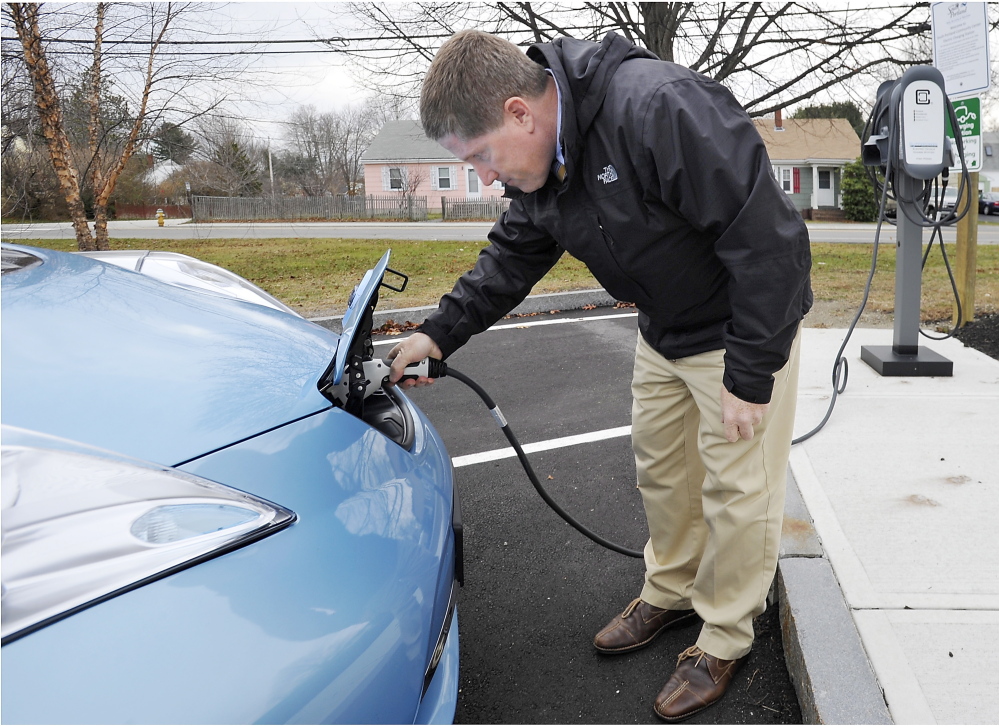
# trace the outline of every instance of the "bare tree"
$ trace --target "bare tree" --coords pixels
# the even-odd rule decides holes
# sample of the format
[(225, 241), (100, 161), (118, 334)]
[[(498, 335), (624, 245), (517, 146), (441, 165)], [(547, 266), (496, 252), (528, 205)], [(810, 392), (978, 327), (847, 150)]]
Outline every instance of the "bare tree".
[(367, 105), (346, 107), (337, 112), (340, 123), (333, 154), (335, 166), (348, 195), (355, 196), (363, 185), (363, 166), (361, 156), (373, 138), (377, 130), (375, 110)]
[(24, 52), (24, 60), (31, 77), (41, 132), (47, 143), (50, 157), (58, 179), (60, 188), (67, 202), (80, 250), (96, 250), (94, 239), (87, 224), (85, 213), (80, 195), (79, 175), (72, 161), (69, 141), (64, 128), (62, 112), (53, 76), (46, 56), (38, 21), (39, 5), (10, 3), (8, 7)]
[(412, 216), (412, 206), (420, 187), (428, 180), (429, 176), (426, 167), (412, 167), (404, 166), (400, 168), (402, 177), (401, 180), (400, 196), (402, 200), (403, 207), (409, 210), (409, 216)]
[(366, 101), (366, 105), (371, 111), (374, 117), (373, 122), (378, 129), (388, 121), (408, 120), (418, 118), (418, 106), (417, 99), (402, 96), (381, 94), (372, 97)]
[(19, 138), (22, 145), (37, 133), (37, 117), (33, 109), (33, 94), (31, 81), (23, 62), (9, 62), (4, 55), (0, 68), (0, 84), (0, 121), (2, 132), (2, 146), (0, 152), (6, 154)]
[(264, 171), (266, 167), (266, 149), (255, 141), (243, 122), (225, 118), (210, 118), (199, 121), (196, 130), (199, 140), (196, 160), (185, 167), (195, 193), (230, 197), (257, 196), (263, 191)]
[[(877, 80), (912, 64), (928, 63), (929, 4), (885, 4), (861, 9), (804, 2), (771, 3), (589, 2), (579, 5), (544, 2), (426, 3), (356, 3), (349, 7), (354, 20), (363, 27), (357, 38), (327, 38), (327, 43), (349, 55), (371, 84), (390, 97), (417, 98), (419, 84), (436, 49), (451, 34), (465, 28), (477, 28), (500, 35), (521, 46), (565, 36), (596, 41), (612, 30), (664, 59), (682, 64), (728, 85), (752, 116), (763, 116), (810, 99), (819, 91), (841, 91), (852, 79)], [(992, 18), (991, 27), (996, 29), (999, 19)]]
[(2, 145), (0, 151), (2, 158), (0, 189), (2, 196), (2, 215), (6, 218), (17, 217), (32, 219), (45, 210), (47, 202), (57, 197), (59, 192), (47, 152), (38, 148), (35, 140), (40, 138), (39, 120), (34, 108), (32, 83), (23, 62), (7, 62), (6, 57), (0, 67), (2, 74), (2, 89), (0, 93), (0, 129), (2, 133)]
[[(195, 42), (213, 31), (199, 16), (211, 9), (204, 6), (168, 2), (143, 4), (104, 3), (46, 7), (38, 4), (8, 3), (4, 8), (4, 25), (13, 24), (21, 48), (18, 55), (4, 45), (4, 64), (17, 60), (23, 63), (32, 82), (34, 109), (62, 195), (66, 200), (80, 249), (108, 249), (108, 207), (118, 182), (131, 157), (166, 119), (180, 126), (216, 109), (227, 91), (225, 83), (250, 61), (251, 55), (235, 57), (213, 50), (207, 53), (182, 50), (177, 47)], [(88, 228), (83, 189), (92, 201), (94, 233)], [(79, 128), (82, 108), (86, 134), (70, 133), (73, 122)], [(75, 106), (76, 114), (67, 114), (67, 106)]]
[(286, 140), (296, 163), (287, 165), (294, 170), (296, 180), (306, 194), (313, 195), (344, 193), (355, 196), (363, 181), (363, 168), (360, 158), (377, 130), (378, 111), (367, 104), (321, 113), (311, 106), (300, 107), (291, 116)]
[(336, 164), (334, 156), (334, 148), (338, 131), (338, 120), (333, 113), (320, 113), (312, 106), (301, 106), (290, 117), (286, 141), (299, 162), (295, 166), (295, 181), (307, 196), (320, 196), (333, 193), (338, 184)]

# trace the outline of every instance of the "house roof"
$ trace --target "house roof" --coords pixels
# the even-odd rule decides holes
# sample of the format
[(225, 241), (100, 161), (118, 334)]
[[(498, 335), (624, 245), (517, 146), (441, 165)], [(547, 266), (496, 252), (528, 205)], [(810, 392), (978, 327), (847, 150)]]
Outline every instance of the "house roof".
[(775, 162), (789, 161), (832, 160), (847, 162), (855, 160), (861, 153), (861, 142), (851, 124), (845, 119), (783, 119), (783, 131), (774, 130), (774, 119), (754, 119), (755, 124), (764, 142), (771, 160)]
[(387, 121), (361, 156), (362, 163), (378, 163), (404, 161), (457, 161), (457, 158), (438, 143), (426, 137), (418, 120)]
[(144, 179), (147, 183), (155, 185), (161, 184), (175, 172), (183, 167), (172, 160), (168, 159), (156, 163), (146, 171)]

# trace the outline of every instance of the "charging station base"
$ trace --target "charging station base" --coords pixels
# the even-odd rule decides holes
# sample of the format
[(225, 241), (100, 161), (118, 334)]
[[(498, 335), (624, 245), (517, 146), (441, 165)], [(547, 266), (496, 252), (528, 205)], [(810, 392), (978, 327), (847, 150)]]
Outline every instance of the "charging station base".
[(925, 377), (953, 377), (953, 362), (932, 350), (921, 348), (914, 354), (899, 354), (890, 346), (861, 346), (861, 359), (881, 375), (888, 377), (910, 376)]

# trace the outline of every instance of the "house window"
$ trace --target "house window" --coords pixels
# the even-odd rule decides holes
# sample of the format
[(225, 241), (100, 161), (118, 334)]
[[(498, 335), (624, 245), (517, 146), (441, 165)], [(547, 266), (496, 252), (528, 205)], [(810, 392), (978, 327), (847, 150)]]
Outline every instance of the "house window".
[(793, 167), (774, 166), (773, 169), (775, 177), (783, 191), (789, 194), (794, 193), (800, 193), (800, 169)]
[(459, 174), (457, 166), (429, 166), (430, 190), (448, 191), (455, 190), (458, 186)]
[(819, 186), (820, 189), (831, 189), (831, 172), (827, 170), (823, 171), (821, 170), (818, 172)]
[(440, 167), (437, 169), (438, 177), (438, 183), (439, 189), (451, 189), (452, 187), (449, 167)]
[(467, 169), (468, 178), (467, 191), (470, 196), (476, 196), (480, 194), (479, 179), (474, 169)]
[(991, 144), (987, 144), (984, 146), (985, 154), (988, 158), (993, 156), (993, 149)]
[(403, 190), (404, 186), (403, 181), (403, 172), (402, 168), (397, 167), (389, 169), (389, 190)]
[(498, 180), (493, 182), (493, 183), (490, 188), (497, 189), (505, 189), (505, 184)]

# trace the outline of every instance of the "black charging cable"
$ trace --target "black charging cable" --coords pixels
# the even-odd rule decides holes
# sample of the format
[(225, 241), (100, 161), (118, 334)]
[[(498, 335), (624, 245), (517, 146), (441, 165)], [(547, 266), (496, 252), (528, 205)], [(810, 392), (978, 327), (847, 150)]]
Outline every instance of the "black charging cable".
[[(859, 306), (836, 355), (832, 370), (832, 392), (830, 402), (824, 417), (812, 430), (792, 440), (792, 446), (804, 442), (820, 431), (828, 421), (835, 407), (838, 396), (845, 391), (848, 379), (849, 370), (848, 361), (844, 354), (847, 345), (859, 321), (868, 302), (873, 281), (876, 272), (880, 238), (888, 194), (888, 187), (886, 183), (882, 188), (881, 200), (879, 205), (878, 220), (874, 242), (870, 269), (866, 282), (861, 302)], [(886, 175), (890, 170), (890, 164)]]
[[(558, 504), (540, 482), (519, 441), (513, 432), (499, 407), (482, 387), (468, 376), (443, 362), (435, 359), (427, 359), (429, 368), (423, 375), (433, 378), (450, 377), (459, 380), (475, 392), (487, 407), (516, 453), (534, 488), (548, 506), (566, 522), (582, 534), (601, 546), (618, 553), (635, 558), (644, 558), (643, 551), (630, 549), (606, 539), (594, 532), (578, 521)], [(415, 374), (403, 377), (416, 377)]]

